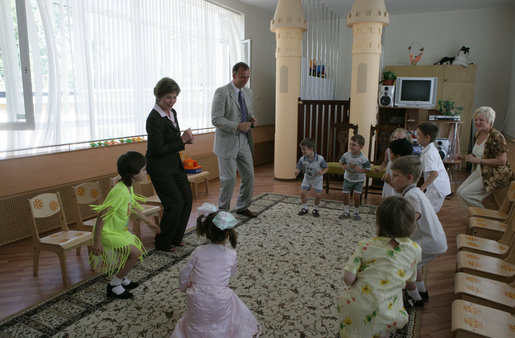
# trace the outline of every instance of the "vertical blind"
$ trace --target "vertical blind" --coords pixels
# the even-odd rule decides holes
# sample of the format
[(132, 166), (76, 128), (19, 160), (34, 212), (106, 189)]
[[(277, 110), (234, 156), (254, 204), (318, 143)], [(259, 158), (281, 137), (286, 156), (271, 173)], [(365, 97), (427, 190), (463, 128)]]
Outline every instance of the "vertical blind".
[[(210, 109), (214, 90), (231, 79), (231, 66), (241, 60), (244, 23), (243, 15), (203, 0), (25, 0), (26, 4), (36, 129), (28, 131), (0, 131), (0, 151), (145, 134), (145, 120), (155, 101), (152, 88), (160, 78), (167, 76), (177, 81), (182, 90), (175, 107), (182, 128), (202, 129), (211, 127)], [(1, 60), (10, 60), (18, 53), (15, 39), (1, 39)], [(0, 24), (0, 36), (16, 35), (15, 29)], [(19, 91), (22, 84), (15, 80), (12, 90)], [(13, 69), (16, 62), (2, 65)], [(9, 81), (4, 81), (4, 85), (9, 92)], [(13, 15), (3, 11), (0, 16)]]

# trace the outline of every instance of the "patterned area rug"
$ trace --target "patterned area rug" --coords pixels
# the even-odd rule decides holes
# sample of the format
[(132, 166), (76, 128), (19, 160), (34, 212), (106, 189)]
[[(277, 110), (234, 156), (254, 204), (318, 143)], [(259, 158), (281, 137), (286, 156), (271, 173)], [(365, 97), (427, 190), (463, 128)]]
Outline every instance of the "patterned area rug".
[[(252, 209), (259, 213), (259, 217), (251, 219), (236, 215), (241, 222), (238, 227), (238, 273), (232, 277), (230, 286), (254, 314), (262, 326), (264, 337), (333, 337), (339, 332), (335, 301), (343, 286), (343, 266), (359, 241), (375, 234), (375, 207), (362, 206), (362, 221), (337, 219), (342, 211), (341, 201), (321, 201), (320, 218), (315, 218), (310, 214), (298, 216), (300, 202), (298, 197), (274, 194), (263, 194), (252, 202)], [(114, 300), (106, 298), (107, 276), (99, 276), (89, 279), (58, 295), (18, 314), (0, 323), (0, 337), (29, 337), (143, 336), (164, 337), (171, 334), (178, 319), (186, 312), (186, 296), (178, 290), (178, 275), (194, 248), (206, 242), (191, 232), (185, 236), (185, 246), (172, 253), (153, 251), (131, 271), (129, 278), (143, 284), (133, 290), (134, 300)], [(409, 324), (402, 330), (395, 333), (392, 337), (413, 337), (417, 335), (420, 312), (411, 311)]]

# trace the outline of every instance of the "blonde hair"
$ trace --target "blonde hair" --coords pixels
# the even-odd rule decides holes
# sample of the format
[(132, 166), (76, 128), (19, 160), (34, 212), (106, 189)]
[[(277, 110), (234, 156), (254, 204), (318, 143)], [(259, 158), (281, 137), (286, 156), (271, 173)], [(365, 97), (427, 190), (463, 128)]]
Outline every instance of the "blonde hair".
[(404, 138), (409, 141), (411, 141), (409, 133), (407, 129), (403, 128), (398, 128), (394, 130), (390, 137), (390, 141), (393, 141), (395, 133), (403, 133), (405, 135)]
[(417, 183), (422, 173), (422, 165), (420, 159), (415, 155), (406, 155), (408, 156), (403, 156), (395, 160), (392, 164), (391, 169), (396, 170), (400, 172), (404, 175), (413, 175), (413, 183)]
[(486, 106), (481, 106), (475, 110), (473, 114), (473, 118), (475, 118), (479, 116), (483, 117), (487, 120), (490, 125), (493, 125), (495, 118), (496, 114), (492, 107)]
[(378, 227), (377, 232), (378, 236), (382, 236), (391, 238), (398, 237), (408, 237), (415, 231), (416, 225), (416, 221), (415, 212), (412, 206), (404, 197), (398, 196), (390, 196), (381, 202), (376, 211), (376, 223)]

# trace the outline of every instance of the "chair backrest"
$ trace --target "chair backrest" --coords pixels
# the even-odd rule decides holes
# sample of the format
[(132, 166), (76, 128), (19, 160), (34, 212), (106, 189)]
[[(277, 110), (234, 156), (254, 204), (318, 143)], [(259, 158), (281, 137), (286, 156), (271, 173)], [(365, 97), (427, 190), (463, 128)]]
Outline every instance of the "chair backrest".
[(350, 137), (350, 129), (353, 129), (353, 134), (351, 135), (356, 135), (358, 132), (358, 126), (350, 123), (342, 122), (331, 125), (331, 130), (329, 148), (328, 161), (333, 162), (337, 162), (341, 157), (347, 150)]
[(146, 197), (152, 196), (157, 194), (156, 193), (154, 187), (150, 178), (147, 174), (144, 179), (140, 181), (135, 181), (133, 182), (134, 192)]
[(64, 231), (69, 231), (69, 230), (65, 216), (62, 206), (61, 198), (59, 192), (54, 193), (44, 193), (36, 196), (28, 200), (33, 222), (33, 226), (31, 229), (33, 236), (34, 240), (39, 241), (39, 232), (37, 223), (37, 219), (42, 219), (51, 217), (57, 214), (59, 215), (61, 230)]
[(509, 213), (512, 208), (512, 207), (515, 203), (515, 181), (512, 181), (507, 189), (505, 197), (499, 209), (500, 212)]
[[(386, 150), (389, 146), (391, 135), (398, 127), (394, 125), (379, 125), (375, 126), (371, 125), (370, 134), (368, 153), (368, 157), (372, 164), (381, 164), (384, 159), (384, 155)], [(371, 157), (372, 153), (373, 148), (374, 152), (373, 158)]]
[(116, 176), (109, 179), (110, 188), (112, 189), (121, 179), (121, 176), (119, 175)]
[[(95, 182), (85, 182), (73, 187), (73, 191), (74, 195), (75, 205), (78, 217), (78, 221), (83, 221), (84, 217), (88, 217), (97, 214), (92, 212), (86, 215), (81, 211), (85, 209), (91, 210), (89, 205), (94, 204), (101, 204), (103, 201), (103, 196), (101, 191), (100, 182), (99, 181)], [(87, 208), (83, 207), (86, 206)]]

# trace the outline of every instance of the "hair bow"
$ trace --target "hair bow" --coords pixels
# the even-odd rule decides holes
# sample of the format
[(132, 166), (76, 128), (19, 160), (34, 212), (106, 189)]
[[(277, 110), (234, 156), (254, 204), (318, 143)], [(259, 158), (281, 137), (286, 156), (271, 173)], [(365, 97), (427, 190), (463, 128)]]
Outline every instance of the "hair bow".
[[(217, 227), (221, 230), (229, 229), (233, 228), (238, 224), (238, 220), (230, 213), (225, 211), (220, 211), (212, 220), (216, 227)], [(214, 205), (210, 203), (204, 202), (198, 209), (199, 213), (201, 213), (204, 217), (208, 217), (209, 215), (218, 211), (218, 208)]]

